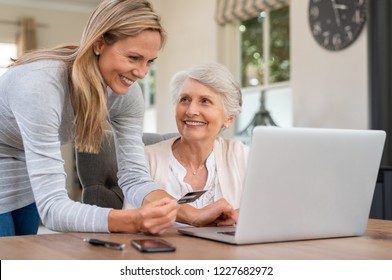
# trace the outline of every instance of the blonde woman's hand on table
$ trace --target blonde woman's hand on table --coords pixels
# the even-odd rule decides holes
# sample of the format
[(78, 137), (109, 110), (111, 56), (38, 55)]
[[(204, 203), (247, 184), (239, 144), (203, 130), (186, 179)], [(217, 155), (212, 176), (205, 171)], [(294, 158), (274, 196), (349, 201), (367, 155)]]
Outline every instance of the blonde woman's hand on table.
[(109, 214), (109, 232), (128, 232), (132, 233), (141, 232), (151, 234), (162, 234), (175, 223), (177, 213), (179, 206), (175, 200), (166, 197), (149, 203), (142, 206), (141, 208), (125, 210), (112, 210)]

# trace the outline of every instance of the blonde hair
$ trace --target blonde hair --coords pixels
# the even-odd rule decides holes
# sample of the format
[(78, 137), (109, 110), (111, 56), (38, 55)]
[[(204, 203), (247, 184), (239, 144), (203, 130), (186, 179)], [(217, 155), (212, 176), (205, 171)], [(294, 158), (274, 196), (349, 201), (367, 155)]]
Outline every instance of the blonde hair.
[(65, 45), (50, 49), (40, 50), (25, 54), (9, 66), (14, 66), (43, 59), (52, 59), (64, 61), (68, 67), (70, 91), (75, 113), (75, 147), (82, 152), (97, 153), (100, 149), (104, 130), (108, 119), (106, 86), (98, 67), (98, 62), (93, 50), (93, 44), (102, 36), (107, 44), (111, 45), (120, 40), (129, 37), (134, 37), (146, 30), (159, 31), (161, 38), (161, 47), (165, 43), (166, 33), (160, 22), (160, 17), (154, 11), (151, 4), (145, 0), (104, 0), (92, 13), (84, 29), (79, 46)]

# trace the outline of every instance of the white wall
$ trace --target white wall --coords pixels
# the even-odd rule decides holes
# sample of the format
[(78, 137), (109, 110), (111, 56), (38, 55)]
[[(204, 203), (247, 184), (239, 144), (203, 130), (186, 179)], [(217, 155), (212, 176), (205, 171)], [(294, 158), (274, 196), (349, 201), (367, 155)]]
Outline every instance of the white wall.
[(366, 26), (354, 43), (346, 49), (337, 52), (333, 52), (322, 49), (311, 36), (307, 15), (308, 1), (291, 1), (291, 58), (292, 64), (291, 81), (293, 96), (293, 126), (316, 127), (351, 128), (367, 129), (369, 125), (368, 93), (367, 30)]
[[(28, 7), (14, 6), (0, 4), (0, 41), (14, 43), (17, 32), (17, 25), (1, 23), (3, 21), (16, 22), (20, 16), (31, 16), (35, 18), (38, 24), (45, 26), (43, 27), (39, 27), (37, 31), (37, 40), (38, 48), (46, 48), (66, 43), (75, 44), (79, 43), (83, 27), (88, 20), (89, 12), (76, 12), (42, 9)], [(73, 186), (76, 179), (76, 175), (74, 171), (74, 167), (73, 148), (72, 144), (67, 144), (62, 147), (62, 152), (65, 163), (65, 170), (67, 174), (67, 182), (66, 182), (70, 197), (77, 200), (79, 196), (78, 189)]]
[(50, 47), (65, 43), (78, 44), (81, 36), (83, 27), (87, 21), (89, 14), (88, 12), (77, 12), (42, 9), (27, 7), (15, 6), (0, 4), (0, 38), (8, 40), (10, 42), (14, 42), (17, 31), (17, 26), (8, 24), (1, 23), (1, 21), (7, 21), (16, 22), (20, 16), (31, 16), (35, 18), (38, 24), (44, 25), (46, 27), (39, 27), (37, 33), (37, 43), (39, 48)]
[(207, 0), (151, 0), (156, 11), (161, 15), (164, 26), (168, 34), (168, 39), (167, 43), (157, 59), (157, 70), (156, 74), (157, 84), (157, 131), (161, 133), (177, 131), (174, 118), (174, 110), (169, 93), (169, 83), (170, 79), (174, 73), (195, 64), (217, 61), (217, 26), (214, 19), (215, 5), (215, 1)]
[[(361, 128), (365, 129), (369, 127), (367, 55), (367, 30), (366, 26), (354, 43), (346, 49), (338, 52), (332, 52), (322, 49), (311, 36), (307, 15), (308, 1), (291, 1), (291, 35), (291, 60), (292, 64), (291, 73), (293, 126), (317, 127), (352, 128)], [(207, 0), (151, 0), (161, 17), (169, 35), (167, 45), (160, 54), (157, 73), (158, 94), (157, 99), (157, 132), (168, 132), (176, 129), (173, 117), (173, 110), (168, 91), (168, 85), (170, 78), (176, 71), (192, 64), (205, 62), (222, 60), (223, 55), (230, 65), (232, 57), (227, 57), (227, 52), (223, 49), (218, 50), (218, 28), (214, 19), (215, 1)], [(234, 48), (226, 41), (222, 46), (226, 48)]]

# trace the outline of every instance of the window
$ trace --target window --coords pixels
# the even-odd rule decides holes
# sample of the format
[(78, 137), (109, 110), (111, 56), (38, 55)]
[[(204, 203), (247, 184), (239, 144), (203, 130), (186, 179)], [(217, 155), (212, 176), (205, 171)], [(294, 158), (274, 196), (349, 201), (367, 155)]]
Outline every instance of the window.
[(147, 132), (157, 132), (156, 112), (155, 105), (156, 83), (155, 76), (156, 68), (156, 64), (152, 62), (150, 69), (144, 79), (138, 79), (138, 82), (142, 90), (144, 98), (145, 104), (145, 112), (144, 117), (143, 130)]
[(0, 43), (0, 54), (1, 52), (0, 61), (0, 76), (4, 73), (6, 72), (7, 68), (6, 68), (11, 62), (11, 58), (15, 58), (16, 56), (17, 49), (16, 44), (8, 43)]
[(150, 69), (144, 79), (139, 79), (137, 80), (142, 90), (144, 97), (145, 102), (145, 106), (147, 109), (153, 106), (154, 106), (155, 102), (156, 82), (155, 84), (155, 70), (156, 64), (152, 62)]
[(241, 37), (242, 81), (242, 87), (248, 87), (262, 85), (266, 85), (285, 81), (289, 81), (290, 77), (289, 36), (289, 7), (285, 7), (280, 9), (272, 11), (271, 13), (262, 12), (258, 17), (242, 22), (240, 26)]
[(241, 50), (241, 84), (243, 91), (243, 110), (236, 123), (236, 129), (235, 133), (243, 138), (244, 142), (248, 142), (254, 125), (267, 125), (290, 126), (292, 122), (291, 109), (290, 70), (289, 10), (289, 6), (284, 7), (270, 12), (263, 12), (257, 17), (242, 22), (239, 26)]

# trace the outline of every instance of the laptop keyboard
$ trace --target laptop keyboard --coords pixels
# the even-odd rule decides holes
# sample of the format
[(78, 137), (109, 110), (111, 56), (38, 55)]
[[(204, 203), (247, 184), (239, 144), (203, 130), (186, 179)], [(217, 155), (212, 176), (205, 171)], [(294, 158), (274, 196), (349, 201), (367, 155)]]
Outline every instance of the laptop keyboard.
[(235, 231), (221, 231), (223, 232), (218, 232), (218, 234), (224, 234), (234, 236), (235, 235)]

